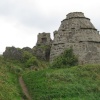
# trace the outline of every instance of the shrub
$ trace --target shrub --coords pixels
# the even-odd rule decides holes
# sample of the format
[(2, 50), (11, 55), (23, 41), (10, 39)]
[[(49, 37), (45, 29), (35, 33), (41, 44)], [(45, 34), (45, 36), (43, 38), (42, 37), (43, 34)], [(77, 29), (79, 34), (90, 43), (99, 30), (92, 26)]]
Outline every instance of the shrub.
[(27, 59), (26, 66), (28, 67), (35, 66), (39, 67), (39, 62), (37, 58), (33, 56), (34, 57), (31, 57), (28, 61)]
[(51, 65), (49, 66), (52, 68), (57, 68), (68, 67), (77, 65), (78, 61), (77, 57), (75, 56), (72, 49), (69, 49), (65, 50), (63, 54), (62, 54), (56, 58), (55, 59)]
[(31, 53), (27, 51), (23, 51), (23, 56), (22, 54), (23, 60), (23, 62), (25, 62), (31, 58), (32, 56), (32, 54)]

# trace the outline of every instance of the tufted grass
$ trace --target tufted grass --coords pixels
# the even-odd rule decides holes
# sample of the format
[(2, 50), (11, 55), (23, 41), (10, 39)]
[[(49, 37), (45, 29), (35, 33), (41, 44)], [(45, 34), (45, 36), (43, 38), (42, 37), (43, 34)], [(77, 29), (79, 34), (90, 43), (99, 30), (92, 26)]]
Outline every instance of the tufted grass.
[(33, 99), (34, 100), (100, 100), (100, 65), (87, 65), (83, 66), (75, 66), (70, 68), (54, 69), (47, 69), (39, 71), (33, 72), (35, 71), (28, 72), (23, 75), (24, 80), (26, 84)]
[(0, 100), (22, 100), (21, 97), (21, 91), (18, 81), (18, 76), (15, 72), (14, 74), (14, 71), (10, 71), (9, 69), (10, 63), (5, 61), (1, 55), (0, 58)]

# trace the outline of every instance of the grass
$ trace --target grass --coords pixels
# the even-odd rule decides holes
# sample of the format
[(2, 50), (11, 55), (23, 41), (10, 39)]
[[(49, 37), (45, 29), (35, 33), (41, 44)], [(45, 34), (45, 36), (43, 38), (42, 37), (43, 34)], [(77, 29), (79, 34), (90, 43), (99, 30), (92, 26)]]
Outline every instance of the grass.
[(70, 68), (54, 69), (47, 69), (39, 71), (33, 72), (35, 71), (28, 72), (23, 75), (24, 80), (26, 84), (33, 99), (34, 100), (100, 100), (100, 65), (87, 65), (83, 66), (75, 66)]
[(12, 64), (3, 60), (2, 56), (0, 56), (0, 100), (22, 100), (21, 97), (22, 93), (21, 95), (21, 91), (18, 81), (18, 75), (15, 73), (14, 68), (9, 68), (12, 66), (14, 66), (14, 64)]
[[(0, 58), (0, 100), (22, 100), (21, 96), (25, 97), (24, 96), (21, 91), (18, 80), (18, 77), (21, 73), (22, 75), (23, 68), (25, 72), (24, 71), (23, 78), (24, 80), (31, 96), (32, 96), (33, 100), (100, 100), (100, 65), (92, 65), (76, 66), (68, 68), (52, 69), (48, 68), (42, 69), (38, 71), (35, 71), (25, 70), (25, 68), (21, 67), (22, 65), (16, 61), (16, 62), (5, 61), (1, 55)], [(44, 62), (42, 66), (47, 65), (49, 64)]]
[[(3, 56), (0, 56), (0, 100), (22, 100), (23, 97), (25, 100), (26, 100), (26, 96), (22, 93), (22, 90), (19, 83), (18, 79), (20, 75), (24, 72), (30, 71), (30, 70), (29, 68), (25, 68), (25, 64), (24, 63), (20, 63), (20, 62), (16, 60), (16, 61), (14, 60), (4, 59)], [(48, 65), (48, 63), (43, 62), (45, 61), (40, 61), (41, 67), (39, 69), (42, 69)], [(38, 70), (38, 66), (37, 69)]]

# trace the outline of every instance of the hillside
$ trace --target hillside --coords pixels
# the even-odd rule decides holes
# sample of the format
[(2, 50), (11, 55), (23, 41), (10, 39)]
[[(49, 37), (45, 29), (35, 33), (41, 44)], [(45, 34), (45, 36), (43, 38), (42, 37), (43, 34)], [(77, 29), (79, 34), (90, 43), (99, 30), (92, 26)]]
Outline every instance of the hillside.
[[(21, 90), (18, 82), (18, 75), (16, 73), (17, 71), (18, 70), (14, 71), (16, 70), (13, 70), (18, 68), (18, 65), (15, 66), (15, 65), (9, 62), (4, 61), (1, 55), (0, 57), (0, 100), (22, 100), (21, 96), (22, 96)], [(11, 70), (11, 65), (13, 67)]]
[[(100, 65), (85, 65), (83, 66), (77, 65), (77, 57), (73, 54), (72, 49), (67, 49), (69, 50), (65, 50), (65, 52), (55, 59), (54, 63), (50, 64), (50, 67), (46, 67), (48, 66), (48, 62), (37, 59), (35, 56), (30, 57), (29, 54), (25, 56), (25, 58), (26, 64), (25, 62), (21, 62), (17, 60), (11, 60), (3, 58), (3, 56), (0, 56), (0, 100), (23, 100), (21, 99), (28, 100), (25, 98), (32, 97), (32, 100), (100, 100)], [(27, 54), (27, 52), (24, 53)], [(28, 97), (26, 95), (27, 93)], [(23, 90), (23, 94), (22, 92)]]
[(33, 72), (35, 71), (28, 72), (23, 75), (24, 80), (26, 84), (33, 99), (34, 100), (100, 100), (100, 65), (88, 65), (84, 66), (77, 66), (69, 68), (55, 69), (47, 69), (39, 71)]
[(40, 33), (38, 34), (37, 39), (36, 45), (32, 48), (29, 47), (17, 48), (13, 46), (11, 47), (6, 47), (5, 51), (3, 53), (0, 57), (0, 100), (100, 100), (100, 36), (99, 32), (92, 23), (90, 19), (86, 17), (85, 17), (84, 13), (80, 12), (72, 12), (68, 14), (67, 15), (65, 19), (61, 21), (61, 24), (58, 30), (54, 31), (54, 39), (52, 40), (50, 36), (50, 33), (44, 33), (46, 32)]
[[(30, 69), (34, 70), (43, 69), (43, 67), (46, 67), (48, 63), (44, 61), (41, 61), (37, 59), (34, 57), (30, 58), (28, 62), (29, 63), (21, 63), (21, 62), (17, 60), (5, 59), (1, 54), (0, 59), (0, 100), (28, 100), (27, 97), (27, 95), (25, 93), (27, 88), (24, 84), (24, 82), (22, 78), (21, 80), (21, 75), (24, 73), (22, 72), (27, 73), (25, 72), (30, 71)], [(29, 68), (26, 66), (32, 66), (31, 68), (29, 67)], [(36, 66), (37, 67), (33, 67), (32, 65)], [(28, 92), (27, 93), (28, 95)]]

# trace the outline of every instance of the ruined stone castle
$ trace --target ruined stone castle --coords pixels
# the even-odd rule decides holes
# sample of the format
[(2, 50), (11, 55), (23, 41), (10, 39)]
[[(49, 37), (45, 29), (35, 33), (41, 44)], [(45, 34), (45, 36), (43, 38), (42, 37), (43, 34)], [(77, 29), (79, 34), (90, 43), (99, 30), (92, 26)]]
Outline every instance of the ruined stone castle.
[[(37, 39), (38, 37), (37, 41), (36, 46), (33, 47), (32, 50), (28, 48), (29, 53), (30, 52), (38, 58), (40, 59), (49, 61), (50, 59), (50, 63), (52, 63), (56, 57), (63, 53), (66, 49), (72, 48), (75, 55), (77, 56), (79, 64), (95, 64), (99, 63), (100, 65), (100, 38), (99, 31), (94, 27), (89, 18), (86, 18), (82, 12), (72, 12), (74, 13), (69, 13), (64, 20), (61, 21), (61, 24), (58, 30), (56, 31), (54, 31), (54, 40), (52, 41), (50, 37), (50, 33), (44, 33), (46, 32), (40, 33), (38, 34)], [(5, 58), (9, 57), (16, 58), (17, 55), (19, 58), (20, 51), (16, 50), (16, 49), (12, 47), (10, 48), (6, 48), (6, 50), (3, 54)], [(15, 55), (16, 53), (16, 57)], [(27, 51), (27, 48), (26, 49)]]
[(22, 57), (26, 54), (30, 54), (37, 57), (38, 59), (42, 60), (49, 61), (50, 55), (50, 50), (52, 42), (51, 38), (50, 37), (50, 33), (48, 33), (42, 32), (44, 33), (39, 33), (37, 37), (37, 41), (36, 46), (35, 46), (32, 48), (27, 47), (21, 48), (23, 49), (18, 48), (11, 46), (13, 47), (6, 47), (5, 53), (4, 51), (3, 54), (4, 58), (16, 60), (22, 61), (24, 58)]
[(61, 24), (58, 30), (54, 32), (54, 38), (51, 48), (50, 58), (50, 62), (51, 62), (58, 56), (64, 52), (64, 50), (69, 49), (67, 48), (72, 48), (74, 53), (78, 58), (79, 64), (91, 64), (100, 63), (100, 38), (99, 31), (94, 27), (89, 18), (86, 18), (82, 12), (72, 12), (74, 13), (69, 13), (64, 20), (61, 21)]

